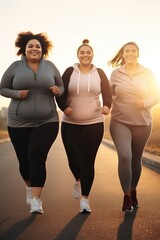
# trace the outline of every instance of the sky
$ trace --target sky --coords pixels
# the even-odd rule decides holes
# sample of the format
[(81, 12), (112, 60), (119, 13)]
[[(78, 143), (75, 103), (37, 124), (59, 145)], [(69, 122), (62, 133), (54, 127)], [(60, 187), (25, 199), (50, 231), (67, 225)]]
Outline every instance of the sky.
[[(0, 63), (0, 80), (5, 70), (9, 67), (9, 65), (13, 62), (21, 58), (16, 55), (17, 50), (14, 44), (18, 33), (24, 31), (31, 31), (34, 33), (46, 32), (54, 45), (53, 51), (49, 56), (49, 60), (53, 61), (62, 75), (64, 70), (78, 61), (76, 53), (79, 46), (85, 38), (90, 39), (90, 44), (94, 50), (94, 56), (93, 63), (104, 70), (109, 79), (112, 68), (107, 66), (107, 62), (112, 58), (123, 45), (129, 41), (133, 41), (137, 43), (140, 49), (139, 63), (151, 69), (160, 84), (160, 62), (159, 58), (160, 54), (160, 17), (159, 13), (160, 5), (160, 0), (96, 0), (47, 0), (43, 1), (35, 0), (6, 0), (1, 2), (0, 7), (0, 50), (1, 54)], [(8, 107), (10, 99), (0, 96), (0, 107)]]

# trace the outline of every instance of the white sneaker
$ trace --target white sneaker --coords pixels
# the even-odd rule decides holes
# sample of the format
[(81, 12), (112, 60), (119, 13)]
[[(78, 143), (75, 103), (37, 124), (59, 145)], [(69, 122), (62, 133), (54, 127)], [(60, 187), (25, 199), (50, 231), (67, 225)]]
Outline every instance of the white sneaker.
[(88, 199), (82, 197), (80, 200), (80, 213), (90, 213), (91, 212), (91, 208), (90, 208)]
[(37, 197), (35, 197), (31, 199), (30, 202), (31, 210), (30, 208), (30, 213), (34, 213), (41, 214), (43, 213), (42, 203), (40, 199)]
[(30, 200), (33, 198), (32, 195), (31, 187), (26, 187), (26, 200), (27, 204), (30, 204)]
[(73, 197), (77, 199), (81, 197), (81, 186), (79, 181), (77, 181), (74, 183), (73, 192)]

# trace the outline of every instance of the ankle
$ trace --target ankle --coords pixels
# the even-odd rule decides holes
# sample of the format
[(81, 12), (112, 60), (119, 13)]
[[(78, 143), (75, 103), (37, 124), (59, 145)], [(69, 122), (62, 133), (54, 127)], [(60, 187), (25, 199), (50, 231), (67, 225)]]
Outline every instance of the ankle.
[(124, 196), (129, 196), (130, 198), (130, 192), (126, 192), (125, 194), (124, 192)]
[(82, 195), (82, 198), (88, 199), (88, 196), (86, 196)]
[(80, 181), (80, 179), (75, 179), (75, 182), (79, 183)]

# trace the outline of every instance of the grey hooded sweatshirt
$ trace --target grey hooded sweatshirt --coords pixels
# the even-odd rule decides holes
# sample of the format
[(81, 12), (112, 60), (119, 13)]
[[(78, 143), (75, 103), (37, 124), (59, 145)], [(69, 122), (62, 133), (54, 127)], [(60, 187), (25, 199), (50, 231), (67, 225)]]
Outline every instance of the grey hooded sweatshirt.
[[(14, 62), (9, 67), (5, 72), (1, 79), (0, 92), (2, 96), (7, 97), (11, 99), (8, 110), (8, 126), (13, 127), (36, 127), (42, 124), (50, 122), (55, 122), (59, 121), (58, 114), (56, 109), (55, 96), (49, 88), (54, 85), (56, 85), (60, 88), (61, 92), (59, 96), (64, 92), (63, 82), (60, 74), (58, 70), (54, 64), (50, 61), (46, 60), (42, 58), (41, 62), (40, 62), (38, 71), (36, 75), (28, 65), (24, 56), (22, 59)], [(20, 90), (29, 90), (29, 95), (24, 99), (20, 99)]]

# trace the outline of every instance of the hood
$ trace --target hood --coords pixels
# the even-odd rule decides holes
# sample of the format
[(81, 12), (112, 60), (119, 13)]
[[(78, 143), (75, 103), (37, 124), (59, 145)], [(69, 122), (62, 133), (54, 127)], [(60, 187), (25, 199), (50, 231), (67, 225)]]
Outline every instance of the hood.
[[(73, 66), (74, 70), (78, 73), (77, 88), (77, 94), (78, 96), (80, 91), (79, 90), (80, 81), (81, 73), (78, 67), (79, 63), (75, 63)], [(85, 75), (88, 75), (88, 94), (90, 91), (90, 76), (93, 71), (97, 70), (96, 66), (94, 64), (93, 67), (89, 73)]]

